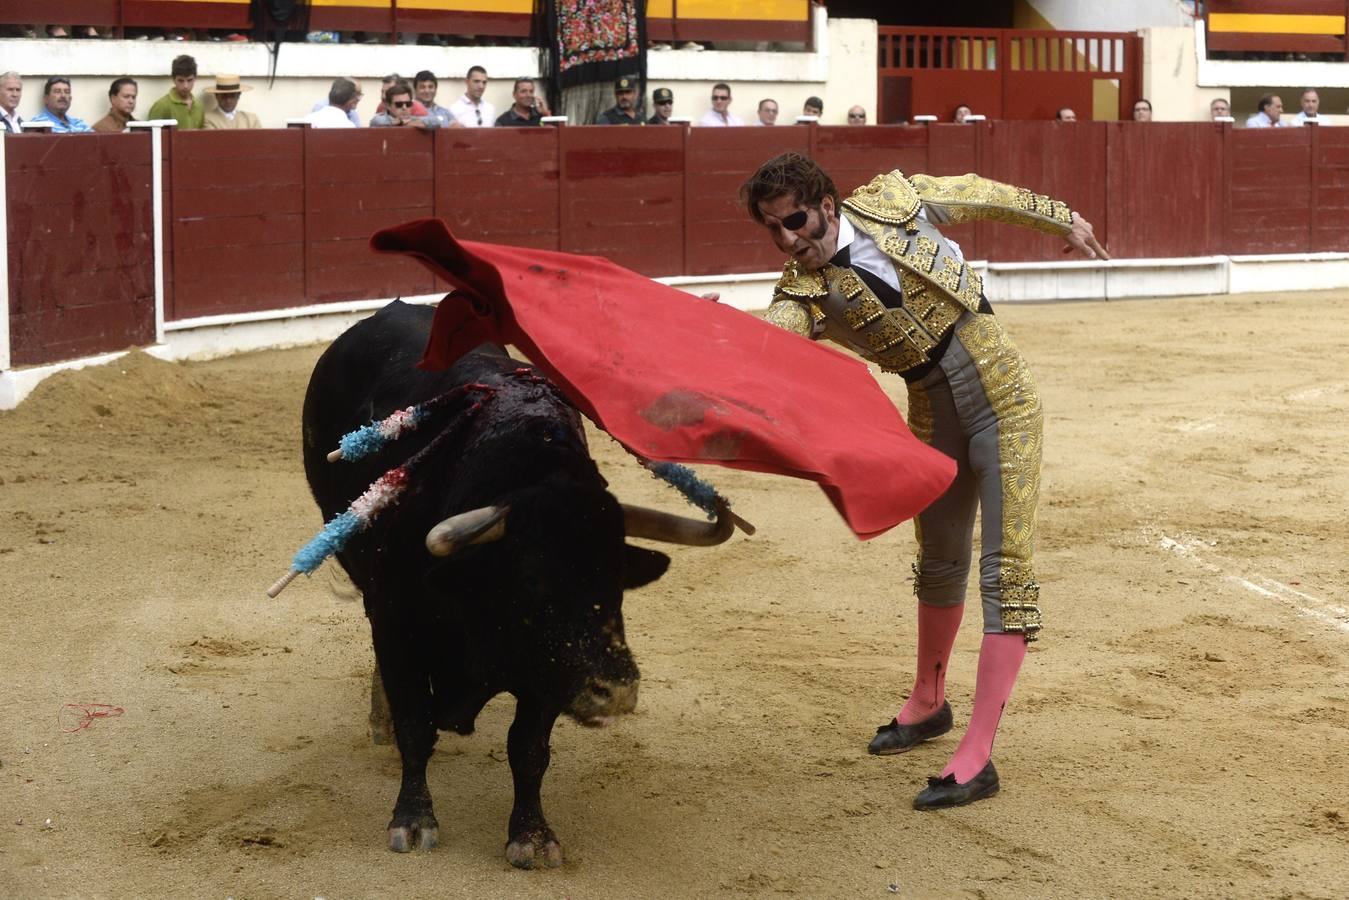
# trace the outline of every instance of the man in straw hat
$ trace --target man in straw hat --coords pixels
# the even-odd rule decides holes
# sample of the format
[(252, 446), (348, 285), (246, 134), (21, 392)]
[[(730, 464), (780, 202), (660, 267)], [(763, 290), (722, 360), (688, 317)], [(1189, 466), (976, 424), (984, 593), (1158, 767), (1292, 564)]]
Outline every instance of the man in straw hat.
[(215, 86), (205, 88), (205, 93), (214, 98), (214, 105), (208, 104), (203, 127), (207, 129), (233, 130), (242, 129), (258, 129), (262, 127), (257, 115), (237, 108), (242, 91), (252, 90), (250, 86), (242, 85), (239, 76), (232, 74), (217, 74)]

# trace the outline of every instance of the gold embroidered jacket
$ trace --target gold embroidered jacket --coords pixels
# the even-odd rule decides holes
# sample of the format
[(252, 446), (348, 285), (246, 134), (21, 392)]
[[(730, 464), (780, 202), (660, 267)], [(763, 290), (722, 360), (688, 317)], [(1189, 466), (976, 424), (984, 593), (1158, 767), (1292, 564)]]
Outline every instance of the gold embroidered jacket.
[[(907, 178), (897, 170), (878, 176), (843, 201), (841, 212), (859, 232), (866, 233), (895, 265), (904, 299), (900, 308), (887, 308), (851, 268), (827, 265), (816, 271), (802, 270), (794, 259), (787, 263), (765, 319), (808, 338), (826, 337), (854, 350), (889, 371), (902, 373), (923, 364), (965, 311), (978, 312), (983, 288), (980, 277), (955, 255), (950, 246), (931, 223), (954, 224), (982, 219), (1018, 224), (1054, 234), (1068, 234), (1072, 214), (1065, 204), (1020, 188), (984, 179), (972, 174), (940, 178), (922, 175)], [(926, 220), (918, 217), (920, 209), (926, 210)]]

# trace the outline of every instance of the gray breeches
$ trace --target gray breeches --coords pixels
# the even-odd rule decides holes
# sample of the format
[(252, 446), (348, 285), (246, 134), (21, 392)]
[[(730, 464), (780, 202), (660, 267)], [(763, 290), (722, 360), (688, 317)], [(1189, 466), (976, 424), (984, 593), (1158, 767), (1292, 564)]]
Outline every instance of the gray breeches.
[(1038, 586), (1033, 579), (1032, 560), (1042, 441), (1042, 413), (1038, 395), (1026, 364), (992, 315), (967, 313), (955, 326), (956, 332), (939, 364), (923, 378), (909, 385), (909, 421), (915, 435), (955, 459), (959, 470), (949, 490), (915, 519), (919, 544), (915, 591), (921, 602), (945, 607), (963, 603), (969, 574), (976, 509), (982, 508), (980, 579), (984, 633), (1015, 632), (1032, 641), (1040, 629)]

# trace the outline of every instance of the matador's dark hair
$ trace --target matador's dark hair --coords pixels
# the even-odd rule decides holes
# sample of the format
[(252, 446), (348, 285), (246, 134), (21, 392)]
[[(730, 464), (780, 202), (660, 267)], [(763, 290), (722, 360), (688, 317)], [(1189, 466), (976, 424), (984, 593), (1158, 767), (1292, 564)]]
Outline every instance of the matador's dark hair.
[(765, 223), (758, 205), (785, 195), (791, 195), (795, 202), (802, 206), (811, 207), (818, 206), (826, 196), (832, 197), (836, 208), (839, 202), (839, 194), (829, 175), (808, 157), (796, 152), (786, 152), (765, 162), (740, 188), (739, 199), (754, 220), (760, 224)]

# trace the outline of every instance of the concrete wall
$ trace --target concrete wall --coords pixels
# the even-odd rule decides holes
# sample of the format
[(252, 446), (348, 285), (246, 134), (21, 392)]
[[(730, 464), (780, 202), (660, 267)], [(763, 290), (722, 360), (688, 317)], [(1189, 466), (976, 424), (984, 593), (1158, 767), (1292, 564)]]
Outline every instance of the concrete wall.
[(1229, 98), (1229, 91), (1223, 87), (1201, 87), (1198, 82), (1198, 72), (1193, 27), (1154, 27), (1141, 30), (1144, 40), (1143, 95), (1152, 102), (1155, 121), (1201, 121), (1209, 118), (1209, 104), (1216, 97)]
[[(326, 97), (330, 81), (339, 75), (360, 79), (365, 95), (359, 110), (364, 122), (376, 113), (380, 77), (393, 71), (408, 77), (427, 68), (441, 77), (439, 100), (446, 105), (463, 93), (462, 78), (471, 65), (483, 65), (491, 77), (485, 98), (503, 112), (510, 104), (513, 78), (540, 74), (537, 53), (530, 47), (445, 48), (410, 45), (345, 45), (283, 44), (276, 65), (276, 79), (269, 87), (270, 49), (260, 44), (142, 41), (8, 40), (0, 42), (0, 71), (17, 70), (25, 78), (20, 113), (27, 118), (40, 111), (42, 84), (49, 75), (60, 74), (72, 78), (72, 115), (93, 122), (108, 113), (107, 90), (112, 79), (128, 75), (139, 81), (138, 118), (144, 118), (152, 103), (172, 87), (168, 73), (173, 57), (187, 52), (198, 61), (198, 90), (210, 85), (216, 72), (237, 74), (251, 87), (240, 107), (259, 114), (265, 127), (281, 127), (286, 119), (306, 115), (315, 102)], [(874, 20), (829, 20), (823, 10), (817, 10), (814, 53), (674, 50), (651, 52), (648, 57), (649, 87), (668, 86), (675, 92), (675, 115), (698, 118), (710, 107), (710, 85), (722, 80), (733, 86), (733, 111), (750, 122), (762, 97), (778, 99), (784, 121), (799, 113), (805, 97), (817, 94), (826, 100), (826, 123), (845, 124), (847, 106), (860, 102), (874, 118), (876, 97), (876, 26)]]
[(1148, 27), (1163, 27), (1186, 26), (1192, 21), (1193, 2), (1184, 3), (1179, 0), (1131, 0), (1127, 3), (1096, 0), (1016, 0), (1014, 11), (1014, 28), (1050, 28), (1061, 30), (1133, 31)]

